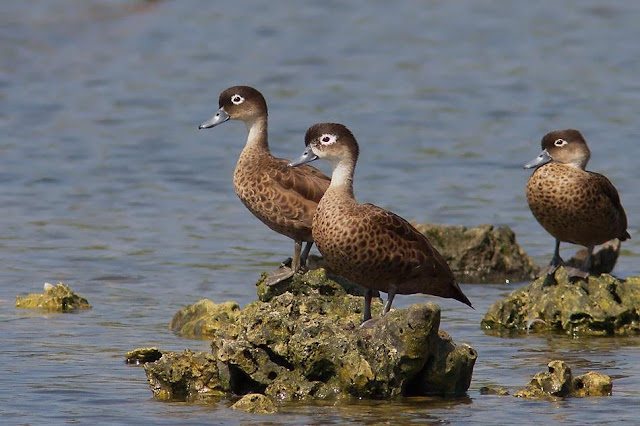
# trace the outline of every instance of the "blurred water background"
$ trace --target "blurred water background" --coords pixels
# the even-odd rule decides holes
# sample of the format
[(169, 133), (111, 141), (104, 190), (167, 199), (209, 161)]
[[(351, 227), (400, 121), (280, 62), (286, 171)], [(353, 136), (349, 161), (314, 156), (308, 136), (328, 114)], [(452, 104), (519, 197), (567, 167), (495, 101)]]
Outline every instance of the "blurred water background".
[[(593, 153), (588, 169), (606, 174), (617, 187), (629, 217), (631, 236), (613, 273), (622, 277), (640, 274), (640, 188), (638, 120), (640, 113), (640, 3), (633, 1), (417, 1), (236, 1), (32, 0), (0, 3), (0, 260), (0, 416), (10, 424), (106, 423), (203, 424), (226, 423), (320, 424), (408, 422), (500, 424), (519, 423), (603, 424), (640, 418), (640, 338), (573, 339), (566, 336), (493, 337), (485, 334), (478, 325), (489, 305), (525, 283), (461, 286), (477, 308), (473, 311), (454, 301), (437, 299), (443, 310), (442, 329), (477, 348), (479, 357), (467, 398), (361, 402), (354, 404), (288, 405), (276, 416), (262, 417), (230, 411), (228, 400), (212, 406), (153, 401), (142, 368), (124, 366), (123, 354), (134, 347), (157, 345), (168, 350), (208, 350), (209, 342), (177, 338), (166, 326), (177, 309), (203, 298), (245, 304), (255, 299), (255, 282), (263, 270), (271, 270), (291, 252), (291, 241), (267, 229), (245, 209), (232, 190), (231, 175), (247, 133), (242, 123), (231, 122), (210, 131), (198, 131), (196, 126), (216, 112), (218, 93), (230, 85), (249, 84), (261, 90), (269, 103), (271, 151), (287, 159), (301, 154), (305, 129), (317, 121), (339, 121), (352, 130), (362, 146), (354, 190), (360, 202), (372, 202), (417, 222), (470, 225), (488, 223), (513, 227), (522, 246), (540, 265), (550, 260), (554, 241), (531, 217), (523, 191), (530, 173), (521, 166), (538, 154), (543, 133), (572, 126), (583, 131)], [(614, 376), (614, 392), (610, 398), (526, 401), (510, 397), (480, 396), (479, 388), (490, 384), (516, 390), (554, 358), (566, 360), (578, 375), (592, 369)], [(95, 307), (90, 311), (64, 315), (14, 309), (16, 294), (41, 291), (44, 282), (65, 281)], [(418, 295), (396, 298), (396, 308), (433, 299)], [(566, 258), (577, 248), (567, 245), (563, 252)]]

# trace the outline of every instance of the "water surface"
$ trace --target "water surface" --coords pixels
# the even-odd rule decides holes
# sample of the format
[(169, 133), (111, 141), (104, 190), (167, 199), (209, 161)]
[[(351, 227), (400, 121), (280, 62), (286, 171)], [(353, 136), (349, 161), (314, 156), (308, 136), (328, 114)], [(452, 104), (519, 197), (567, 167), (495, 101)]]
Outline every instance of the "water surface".
[[(540, 136), (551, 130), (575, 126), (585, 134), (593, 154), (589, 169), (606, 174), (618, 188), (629, 217), (631, 235), (614, 273), (622, 277), (640, 274), (640, 185), (637, 118), (640, 114), (640, 4), (631, 1), (489, 2), (382, 1), (270, 2), (37, 0), (1, 3), (0, 127), (1, 181), (0, 250), (0, 413), (8, 423), (219, 423), (270, 422), (281, 424), (411, 422), (540, 423), (600, 424), (640, 417), (640, 338), (573, 339), (565, 336), (493, 337), (480, 330), (479, 323), (490, 304), (524, 283), (462, 286), (476, 308), (475, 312), (450, 300), (438, 300), (443, 310), (442, 328), (480, 353), (468, 397), (452, 400), (416, 399), (305, 406), (290, 404), (277, 416), (257, 417), (229, 410), (227, 400), (213, 406), (154, 402), (141, 369), (123, 365), (123, 353), (134, 347), (156, 345), (169, 350), (208, 350), (208, 342), (181, 339), (169, 332), (167, 324), (176, 310), (203, 297), (219, 302), (233, 299), (243, 305), (255, 299), (254, 281), (292, 252), (292, 242), (268, 230), (247, 212), (233, 192), (230, 176), (247, 133), (242, 123), (231, 122), (209, 131), (197, 131), (197, 125), (215, 113), (219, 91), (234, 84), (252, 84), (264, 93), (270, 106), (270, 147), (277, 156), (294, 157), (302, 152), (304, 130), (315, 121), (341, 121), (350, 127), (362, 145), (354, 189), (360, 201), (377, 203), (417, 222), (471, 225), (486, 223), (512, 226), (522, 247), (541, 265), (550, 259), (554, 242), (531, 217), (523, 192), (530, 172), (520, 167), (538, 154)], [(566, 360), (578, 374), (592, 369), (614, 376), (614, 395), (608, 398), (526, 402), (512, 397), (480, 396), (480, 386), (494, 385), (516, 390), (554, 358)], [(16, 310), (13, 305), (18, 292), (40, 292), (44, 282), (64, 281), (93, 304), (94, 310), (67, 315)], [(394, 302), (400, 308), (432, 298), (405, 295)], [(576, 248), (568, 246), (562, 253), (568, 257)]]

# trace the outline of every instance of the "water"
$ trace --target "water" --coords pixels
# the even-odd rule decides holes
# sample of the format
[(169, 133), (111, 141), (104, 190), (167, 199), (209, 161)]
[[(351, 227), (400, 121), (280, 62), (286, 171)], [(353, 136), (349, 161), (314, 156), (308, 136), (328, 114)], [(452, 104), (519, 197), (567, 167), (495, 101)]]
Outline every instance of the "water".
[[(588, 168), (605, 174), (616, 184), (629, 217), (631, 235), (614, 273), (620, 276), (640, 275), (638, 136), (636, 121), (640, 111), (640, 5), (633, 1), (595, 2), (426, 1), (274, 2), (35, 0), (28, 2), (1, 2), (0, 141), (0, 230), (0, 414), (6, 423), (231, 423), (264, 422), (293, 424), (361, 422), (540, 423), (600, 424), (640, 417), (640, 338), (574, 339), (563, 336), (493, 337), (481, 331), (478, 324), (491, 303), (523, 284), (462, 285), (477, 310), (444, 299), (442, 328), (478, 349), (479, 356), (468, 397), (455, 400), (366, 401), (349, 405), (287, 405), (279, 415), (263, 417), (233, 412), (225, 400), (214, 406), (154, 402), (141, 369), (123, 365), (123, 353), (135, 347), (156, 345), (169, 350), (208, 350), (208, 342), (181, 339), (169, 332), (167, 324), (176, 310), (205, 296), (215, 301), (236, 300), (242, 305), (256, 299), (253, 284), (261, 272), (274, 267), (291, 252), (292, 242), (268, 230), (245, 210), (232, 191), (231, 174), (247, 131), (235, 121), (209, 131), (197, 131), (197, 125), (215, 113), (219, 91), (234, 84), (252, 84), (264, 93), (270, 106), (270, 137), (273, 153), (289, 158), (302, 152), (304, 130), (315, 121), (341, 121), (349, 126), (362, 145), (354, 191), (361, 202), (373, 202), (418, 222), (473, 225), (488, 223), (513, 227), (523, 248), (541, 265), (550, 259), (554, 243), (532, 218), (523, 195), (529, 173), (520, 166), (538, 154), (541, 135), (553, 129), (576, 127), (584, 132), (593, 154)], [(614, 376), (613, 397), (549, 402), (479, 395), (480, 386), (503, 386), (514, 392), (556, 357), (567, 361), (578, 374), (594, 369)], [(66, 316), (14, 309), (16, 294), (41, 291), (43, 283), (63, 280), (92, 303), (95, 309)], [(399, 308), (428, 299), (421, 296), (404, 296), (394, 302)]]

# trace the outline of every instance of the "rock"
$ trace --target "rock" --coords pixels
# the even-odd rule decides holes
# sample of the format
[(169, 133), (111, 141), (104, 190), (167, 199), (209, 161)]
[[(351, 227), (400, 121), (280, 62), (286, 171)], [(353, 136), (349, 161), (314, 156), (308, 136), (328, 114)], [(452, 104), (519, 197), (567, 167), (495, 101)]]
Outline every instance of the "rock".
[(226, 395), (228, 385), (218, 374), (217, 360), (212, 354), (204, 352), (192, 352), (186, 349), (183, 353), (164, 352), (159, 360), (143, 364), (154, 397), (161, 400), (190, 400), (216, 398)]
[(234, 322), (237, 318), (240, 312), (240, 306), (235, 302), (225, 302), (221, 304), (217, 304), (207, 299), (203, 299), (194, 304), (187, 306), (176, 313), (170, 323), (170, 328), (179, 335), (192, 338), (212, 338), (221, 326), (226, 327)]
[(540, 270), (532, 260), (516, 242), (515, 234), (509, 227), (496, 227), (487, 224), (470, 228), (463, 226), (451, 226), (424, 224), (417, 224), (416, 228), (428, 238), (448, 262), (457, 280), (463, 283), (491, 283), (520, 282), (533, 279)]
[(540, 278), (528, 285), (513, 292), (503, 300), (495, 303), (490, 307), (481, 324), (485, 330), (503, 331), (507, 330), (519, 332), (562, 331), (568, 334), (603, 335), (631, 335), (640, 333), (640, 277), (630, 277), (625, 280), (620, 280), (608, 274), (603, 274), (597, 277), (592, 276), (586, 281), (570, 282), (565, 268), (559, 267), (554, 276)]
[(505, 389), (501, 387), (484, 386), (479, 389), (481, 395), (489, 395), (508, 396), (509, 392)]
[[(594, 275), (599, 275), (605, 273), (610, 273), (614, 268), (621, 250), (621, 242), (617, 238), (602, 245), (598, 251), (594, 252), (590, 269), (590, 273)], [(582, 267), (586, 259), (588, 249), (584, 248), (580, 250), (571, 258), (566, 262), (568, 266), (577, 267)]]
[(573, 383), (573, 394), (578, 397), (595, 396), (610, 396), (612, 393), (612, 380), (610, 376), (596, 372), (590, 372), (574, 378)]
[(579, 396), (604, 396), (611, 395), (612, 387), (612, 382), (610, 377), (600, 373), (590, 372), (578, 377), (574, 379), (570, 368), (564, 361), (555, 360), (548, 363), (548, 372), (537, 373), (526, 387), (516, 392), (513, 396), (526, 398), (551, 396), (556, 397)]
[[(440, 309), (433, 303), (412, 306), (404, 310), (393, 310), (381, 318), (382, 303), (378, 299), (372, 302), (373, 319), (361, 325), (363, 297), (350, 295), (339, 283), (327, 278), (324, 270), (314, 270), (303, 275), (297, 274), (286, 284), (279, 283), (276, 289), (258, 288), (262, 300), (251, 303), (234, 315), (218, 316), (219, 324), (211, 329), (214, 335), (211, 354), (199, 354), (197, 361), (194, 354), (165, 354), (157, 362), (144, 365), (154, 393), (159, 398), (195, 398), (205, 387), (229, 395), (262, 394), (274, 400), (327, 399), (344, 397), (389, 398), (403, 395), (464, 394), (468, 389), (477, 353), (468, 345), (455, 345), (447, 334), (439, 331)], [(181, 315), (186, 324), (206, 320), (201, 316), (191, 318)], [(200, 300), (197, 305), (222, 306)], [(193, 309), (189, 311), (201, 315), (204, 310)]]
[(255, 393), (244, 395), (244, 396), (231, 406), (232, 409), (250, 413), (265, 414), (272, 414), (278, 411), (273, 401), (264, 395)]
[(161, 358), (162, 352), (156, 347), (149, 348), (138, 348), (128, 352), (125, 355), (125, 362), (128, 364), (137, 364), (135, 365), (143, 364), (149, 362), (154, 362)]
[(59, 312), (70, 312), (79, 309), (91, 309), (91, 306), (86, 299), (74, 293), (66, 284), (60, 282), (55, 286), (45, 282), (43, 294), (29, 294), (25, 296), (16, 296), (15, 308), (32, 309), (41, 309), (46, 311)]

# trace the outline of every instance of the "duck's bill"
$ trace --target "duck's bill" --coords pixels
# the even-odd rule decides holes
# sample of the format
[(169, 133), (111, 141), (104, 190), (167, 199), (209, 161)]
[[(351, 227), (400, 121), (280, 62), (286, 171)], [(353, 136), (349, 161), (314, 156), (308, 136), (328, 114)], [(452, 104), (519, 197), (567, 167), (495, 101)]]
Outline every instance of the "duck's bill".
[(214, 127), (229, 120), (230, 116), (225, 112), (223, 108), (220, 108), (212, 118), (202, 123), (199, 127), (199, 129), (206, 129)]
[(302, 155), (298, 158), (288, 163), (288, 167), (293, 167), (308, 163), (313, 161), (319, 158), (318, 156), (314, 154), (310, 146), (307, 146)]
[(552, 159), (549, 155), (546, 149), (545, 149), (534, 159), (523, 166), (526, 169), (536, 168), (547, 163), (551, 161)]

